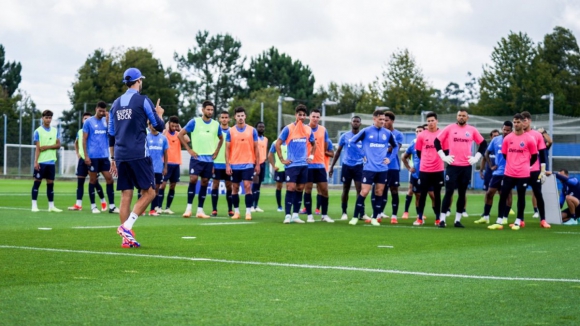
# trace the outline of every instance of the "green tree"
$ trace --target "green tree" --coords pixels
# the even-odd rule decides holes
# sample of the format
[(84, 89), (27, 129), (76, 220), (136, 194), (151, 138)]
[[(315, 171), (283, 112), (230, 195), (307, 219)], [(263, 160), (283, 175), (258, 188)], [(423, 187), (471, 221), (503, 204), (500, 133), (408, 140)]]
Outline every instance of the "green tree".
[(71, 109), (63, 112), (63, 143), (73, 142), (80, 125), (80, 119), (84, 110), (93, 111), (98, 101), (112, 102), (127, 90), (122, 81), (124, 71), (131, 67), (137, 67), (146, 78), (144, 83), (142, 92), (150, 97), (154, 102), (159, 98), (167, 116), (178, 114), (179, 92), (177, 88), (181, 80), (178, 73), (173, 72), (170, 68), (165, 71), (159, 59), (154, 58), (151, 50), (140, 48), (130, 48), (125, 51), (115, 50), (108, 53), (101, 49), (95, 50), (80, 68), (72, 85), (72, 90), (68, 94), (72, 105)]
[[(232, 119), (231, 125), (235, 124), (234, 116), (233, 113), (235, 108), (241, 106), (245, 108), (248, 115), (246, 122), (253, 126), (260, 121), (261, 109), (262, 102), (264, 106), (264, 123), (266, 128), (265, 135), (269, 140), (270, 143), (276, 139), (278, 135), (277, 124), (277, 118), (278, 98), (280, 94), (279, 90), (272, 87), (252, 91), (248, 97), (237, 97), (231, 102), (230, 115)], [(291, 103), (285, 103), (286, 107), (290, 108)]]
[(293, 61), (291, 57), (283, 53), (279, 53), (275, 47), (272, 47), (256, 57), (251, 59), (248, 69), (242, 71), (242, 76), (246, 78), (248, 94), (257, 90), (269, 87), (275, 87), (285, 96), (287, 96), (302, 100), (310, 100), (313, 96), (315, 79), (309, 67), (304, 65), (298, 60)]
[(339, 103), (336, 105), (326, 107), (326, 115), (333, 115), (357, 112), (358, 113), (372, 113), (379, 104), (380, 100), (377, 98), (373, 98), (373, 95), (369, 89), (362, 84), (347, 84), (349, 83), (339, 84), (334, 82), (330, 82), (327, 88), (321, 86), (315, 93), (313, 101), (313, 107), (320, 107), (325, 98)]
[(226, 109), (233, 97), (241, 93), (241, 74), (245, 58), (240, 55), (241, 41), (234, 39), (230, 34), (210, 36), (208, 31), (201, 31), (196, 34), (196, 44), (184, 57), (174, 52), (174, 58), (185, 79), (182, 84), (184, 110), (193, 114), (198, 104), (205, 100), (213, 101), (217, 110)]

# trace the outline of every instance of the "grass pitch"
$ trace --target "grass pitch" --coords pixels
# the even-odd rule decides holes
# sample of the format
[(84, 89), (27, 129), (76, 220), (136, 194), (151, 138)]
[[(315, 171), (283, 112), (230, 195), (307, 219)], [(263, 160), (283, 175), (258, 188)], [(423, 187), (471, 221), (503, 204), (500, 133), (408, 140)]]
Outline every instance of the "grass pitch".
[[(273, 188), (263, 188), (260, 205), (266, 212), (253, 214), (253, 222), (233, 221), (224, 217), (206, 220), (181, 218), (186, 200), (186, 185), (179, 185), (172, 208), (177, 214), (172, 216), (140, 217), (134, 228), (142, 249), (121, 249), (121, 238), (114, 232), (120, 218), (115, 214), (91, 214), (86, 193), (83, 212), (48, 213), (44, 182), (39, 195), (39, 213), (30, 213), (30, 191), (33, 180), (0, 180), (0, 325), (139, 324), (203, 324), (212, 325), (235, 324), (362, 325), (423, 324), (488, 325), (579, 324), (580, 318), (577, 308), (580, 297), (580, 261), (577, 257), (580, 227), (554, 226), (548, 230), (539, 228), (538, 220), (526, 213), (526, 228), (519, 230), (488, 231), (486, 225), (473, 224), (483, 209), (483, 194), (469, 194), (467, 211), (473, 215), (462, 220), (465, 229), (434, 227), (432, 212), (427, 208), (427, 225), (412, 227), (414, 219), (400, 220), (397, 226), (384, 223), (381, 227), (351, 226), (345, 222), (283, 225), (283, 213), (277, 213)], [(74, 205), (76, 182), (56, 182), (54, 203), (61, 209)], [(331, 191), (330, 217), (340, 218), (339, 191)], [(220, 213), (226, 213), (224, 196), (220, 200)], [(352, 195), (348, 211), (352, 213), (355, 199)], [(208, 197), (205, 207), (210, 212), (212, 200)]]

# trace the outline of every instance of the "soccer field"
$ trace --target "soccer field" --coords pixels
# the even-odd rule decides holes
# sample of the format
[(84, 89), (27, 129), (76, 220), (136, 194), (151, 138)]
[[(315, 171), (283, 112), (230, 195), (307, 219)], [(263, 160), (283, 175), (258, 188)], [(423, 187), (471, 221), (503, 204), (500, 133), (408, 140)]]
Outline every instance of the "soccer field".
[[(0, 325), (156, 324), (167, 325), (193, 324), (220, 325), (226, 324), (367, 325), (417, 324), (482, 325), (579, 324), (578, 304), (580, 297), (580, 261), (578, 257), (580, 228), (563, 226), (541, 229), (537, 219), (531, 219), (531, 200), (527, 203), (526, 227), (518, 231), (492, 231), (474, 223), (483, 209), (483, 193), (469, 195), (467, 211), (473, 215), (462, 220), (465, 229), (434, 227), (432, 211), (427, 209), (427, 225), (412, 227), (414, 219), (400, 220), (398, 225), (368, 226), (362, 223), (352, 226), (345, 222), (283, 225), (283, 213), (277, 213), (273, 188), (263, 187), (260, 206), (267, 212), (254, 214), (251, 222), (231, 220), (225, 217), (205, 220), (181, 217), (186, 201), (186, 184), (179, 185), (172, 208), (177, 215), (153, 217), (141, 216), (134, 226), (136, 238), (143, 246), (138, 249), (122, 249), (120, 237), (115, 232), (120, 220), (117, 214), (90, 214), (86, 191), (82, 212), (48, 213), (44, 181), (40, 189), (38, 214), (30, 212), (30, 194), (32, 180), (0, 180)], [(76, 182), (57, 181), (55, 185), (55, 205), (63, 210), (75, 203)], [(340, 218), (340, 192), (331, 190), (330, 217)], [(224, 196), (220, 200), (221, 213), (226, 213)], [(350, 197), (349, 214), (354, 209), (354, 196)], [(206, 213), (212, 209), (209, 196), (206, 202)], [(491, 215), (495, 219), (497, 197)], [(416, 216), (413, 207), (409, 215)]]

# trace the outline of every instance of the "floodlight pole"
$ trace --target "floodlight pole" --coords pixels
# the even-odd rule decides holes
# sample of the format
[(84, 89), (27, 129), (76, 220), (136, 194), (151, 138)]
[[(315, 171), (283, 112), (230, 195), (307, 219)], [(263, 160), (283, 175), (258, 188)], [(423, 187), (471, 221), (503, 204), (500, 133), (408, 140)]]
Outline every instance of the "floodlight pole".
[(7, 114), (3, 114), (4, 120), (4, 163), (3, 174), (6, 175), (7, 171), (7, 163), (6, 165), (7, 160), (6, 156), (7, 142)]
[(260, 121), (262, 121), (263, 123), (264, 119), (264, 104), (265, 103), (261, 102), (261, 108)]
[(19, 145), (18, 166), (18, 174), (22, 173), (21, 172), (21, 168), (22, 152), (22, 146), (21, 148), (22, 142), (22, 112), (23, 108), (22, 103), (19, 109)]

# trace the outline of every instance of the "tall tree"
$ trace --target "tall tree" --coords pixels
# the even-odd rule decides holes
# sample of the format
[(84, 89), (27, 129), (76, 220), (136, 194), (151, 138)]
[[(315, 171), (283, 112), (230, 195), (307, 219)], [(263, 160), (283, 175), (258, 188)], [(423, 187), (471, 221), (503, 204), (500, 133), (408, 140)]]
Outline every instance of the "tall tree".
[(20, 62), (6, 62), (5, 54), (5, 50), (2, 44), (0, 44), (0, 85), (2, 89), (2, 94), (1, 92), (0, 97), (7, 98), (11, 98), (16, 91), (22, 79), (21, 74), (22, 67)]
[[(263, 102), (264, 108), (264, 117), (263, 121), (266, 127), (265, 135), (269, 138), (270, 143), (276, 139), (278, 134), (277, 125), (277, 118), (278, 98), (280, 95), (278, 88), (269, 87), (252, 92), (248, 97), (237, 97), (231, 102), (230, 117), (234, 118), (233, 112), (236, 107), (241, 106), (245, 108), (248, 116), (246, 122), (252, 126), (261, 120), (261, 105)], [(290, 110), (291, 103), (285, 103), (285, 106)], [(236, 124), (233, 120), (231, 125)]]
[(197, 105), (204, 100), (212, 100), (217, 109), (227, 109), (230, 101), (241, 92), (241, 74), (245, 58), (240, 55), (241, 41), (234, 39), (230, 34), (210, 36), (208, 31), (201, 31), (196, 34), (196, 44), (183, 57), (174, 52), (174, 58), (185, 79), (182, 85), (184, 99), (184, 109), (193, 114)]
[(264, 88), (271, 87), (277, 88), (283, 95), (302, 100), (310, 100), (313, 96), (315, 79), (309, 67), (304, 65), (298, 60), (293, 61), (291, 57), (283, 53), (279, 53), (275, 47), (272, 47), (255, 58), (251, 59), (248, 70), (243, 70), (242, 76), (246, 79), (248, 93)]
[(328, 106), (326, 108), (327, 115), (332, 115), (356, 112), (363, 113), (372, 113), (378, 104), (373, 102), (371, 99), (372, 95), (367, 87), (362, 84), (350, 84), (346, 83), (342, 84), (331, 82), (327, 88), (320, 86), (315, 94), (313, 102), (315, 107), (320, 107), (322, 102), (327, 99), (338, 102), (338, 105)]

